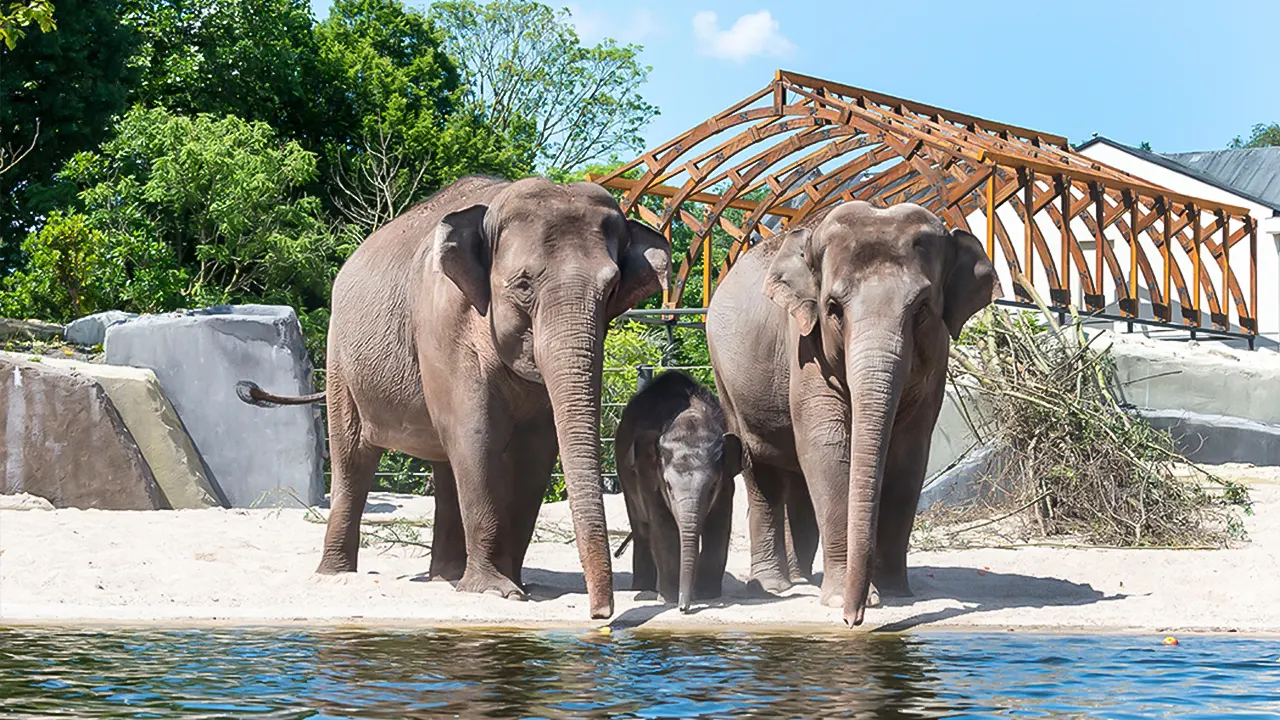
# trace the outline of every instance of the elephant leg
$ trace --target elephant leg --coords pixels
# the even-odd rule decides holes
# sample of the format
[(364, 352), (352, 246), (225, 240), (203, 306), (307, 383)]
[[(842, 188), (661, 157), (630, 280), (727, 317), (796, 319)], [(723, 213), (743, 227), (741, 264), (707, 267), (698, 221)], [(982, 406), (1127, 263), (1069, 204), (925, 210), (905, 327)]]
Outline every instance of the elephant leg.
[(812, 504), (823, 550), (823, 577), (819, 601), (830, 607), (842, 607), (846, 571), (848, 532), (847, 528), (850, 466), (850, 418), (848, 401), (831, 391), (819, 377), (797, 385), (797, 378), (793, 377), (793, 397), (804, 397), (804, 403), (793, 403), (797, 452)]
[(513, 464), (513, 491), (510, 496), (508, 531), (512, 533), (509, 576), (523, 588), (522, 575), (525, 555), (532, 540), (541, 506), (551, 479), (558, 450), (553, 421), (549, 416), (545, 422), (523, 424), (516, 427), (508, 454), (517, 459)]
[(680, 552), (679, 529), (674, 517), (666, 507), (656, 510), (651, 526), (650, 546), (654, 557), (657, 573), (657, 590), (665, 602), (675, 604), (678, 600), (680, 565)]
[(435, 509), (435, 518), (433, 526), (432, 553), (429, 575), (432, 580), (441, 580), (456, 582), (461, 579), (466, 567), (466, 545), (462, 517), (458, 499), (456, 480), (451, 465), (446, 461), (432, 462)]
[(511, 577), (514, 533), (509, 524), (511, 514), (509, 508), (515, 485), (510, 465), (520, 459), (508, 457), (506, 452), (512, 428), (499, 418), (500, 413), (491, 411), (477, 413), (452, 428), (445, 446), (454, 472), (465, 537), (466, 568), (456, 587), (457, 591), (490, 594), (511, 599), (528, 599), (515, 578)]
[(812, 580), (813, 572), (813, 563), (819, 543), (819, 531), (813, 505), (805, 479), (801, 474), (795, 473), (787, 484), (786, 511), (789, 562), (791, 566), (793, 582), (807, 582)]
[(322, 575), (356, 571), (360, 539), (360, 523), (368, 495), (373, 483), (378, 463), (384, 451), (362, 439), (359, 412), (341, 377), (341, 372), (334, 370), (327, 379), (327, 413), (329, 429), (329, 446), (332, 472), (331, 481), (331, 504), (324, 541), (322, 559), (316, 571)]
[(731, 529), (733, 505), (734, 482), (732, 478), (727, 478), (715, 499), (704, 522), (697, 567), (695, 573), (694, 600), (718, 598), (723, 594), (723, 581), (731, 537)]
[(742, 473), (749, 503), (749, 528), (751, 543), (751, 572), (749, 584), (770, 593), (779, 593), (793, 587), (786, 546), (785, 505), (785, 489), (787, 473), (771, 466), (753, 462), (748, 452)]
[(632, 560), (632, 576), (631, 589), (637, 591), (656, 591), (658, 587), (657, 568), (652, 546), (652, 539), (647, 529), (643, 524), (633, 522), (631, 527), (633, 535), (631, 545), (633, 555)]
[(907, 556), (916, 512), (928, 462), (935, 411), (932, 416), (925, 412), (903, 414), (909, 419), (902, 428), (895, 427), (888, 452), (880, 502), (873, 570), (873, 584), (881, 595), (893, 597), (905, 597), (911, 595), (908, 579)]

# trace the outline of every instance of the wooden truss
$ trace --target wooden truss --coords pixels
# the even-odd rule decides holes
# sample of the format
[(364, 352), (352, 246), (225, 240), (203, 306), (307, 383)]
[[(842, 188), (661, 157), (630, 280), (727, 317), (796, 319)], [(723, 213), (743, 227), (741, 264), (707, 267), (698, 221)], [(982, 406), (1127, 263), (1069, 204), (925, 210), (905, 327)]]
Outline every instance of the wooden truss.
[[(1179, 194), (1074, 152), (1064, 138), (780, 70), (767, 87), (609, 174), (589, 178), (621, 193), (623, 208), (670, 235), (673, 223), (684, 223), (695, 235), (664, 304), (680, 308), (689, 273), (704, 253), (709, 259), (713, 228), (721, 228), (734, 240), (716, 274), (717, 279), (750, 244), (844, 201), (859, 199), (883, 206), (910, 200), (931, 210), (953, 227), (969, 230), (973, 220), (993, 262), (1003, 260), (1010, 278), (1020, 275), (1047, 289), (1050, 303), (1061, 310), (1074, 302), (1090, 312), (1105, 316), (1109, 294), (1122, 318), (1139, 319), (1140, 287), (1146, 293), (1154, 324), (1174, 324), (1171, 299), (1176, 292), (1182, 325), (1204, 329), (1204, 309), (1216, 331), (1236, 331), (1251, 338), (1257, 332), (1257, 224), (1246, 209)], [(703, 299), (713, 290), (711, 262), (703, 262)], [(1061, 242), (1052, 253), (1046, 229)], [(1021, 244), (1006, 229), (1007, 224), (1022, 232)], [(1013, 295), (1025, 303), (1025, 291), (1016, 284)], [(1247, 297), (1238, 273), (1248, 273)], [(1235, 246), (1248, 238), (1248, 256)]]

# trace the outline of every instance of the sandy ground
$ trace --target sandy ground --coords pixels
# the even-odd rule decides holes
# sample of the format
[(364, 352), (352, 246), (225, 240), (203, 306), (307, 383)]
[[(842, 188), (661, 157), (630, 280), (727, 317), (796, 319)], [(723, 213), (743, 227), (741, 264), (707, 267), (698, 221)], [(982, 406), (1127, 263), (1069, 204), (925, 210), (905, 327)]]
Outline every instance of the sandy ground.
[[(40, 509), (38, 501), (15, 510), (12, 497), (0, 511), (0, 623), (68, 621), (147, 622), (211, 621), (281, 625), (298, 623), (415, 625), (600, 626), (588, 618), (585, 590), (565, 502), (544, 506), (537, 535), (527, 557), (525, 579), (533, 593), (528, 603), (455, 592), (448, 583), (423, 581), (430, 560), (420, 548), (362, 549), (359, 573), (331, 578), (313, 575), (325, 527), (302, 509), (123, 512)], [(1252, 542), (1234, 550), (1206, 551), (1063, 549), (1042, 547), (911, 552), (912, 599), (869, 610), (865, 628), (960, 627), (1015, 629), (1280, 632), (1280, 468), (1235, 468), (1224, 471), (1250, 484), (1256, 512), (1245, 520)], [(725, 599), (696, 606), (690, 615), (630, 590), (630, 550), (614, 561), (616, 593), (614, 627), (697, 628), (841, 628), (839, 611), (819, 606), (816, 586), (799, 585), (781, 597), (752, 597), (743, 582), (748, 566), (744, 495), (740, 491)], [(373, 521), (431, 518), (432, 499), (375, 493), (365, 517)], [(627, 526), (622, 497), (608, 496), (607, 510), (616, 548)]]

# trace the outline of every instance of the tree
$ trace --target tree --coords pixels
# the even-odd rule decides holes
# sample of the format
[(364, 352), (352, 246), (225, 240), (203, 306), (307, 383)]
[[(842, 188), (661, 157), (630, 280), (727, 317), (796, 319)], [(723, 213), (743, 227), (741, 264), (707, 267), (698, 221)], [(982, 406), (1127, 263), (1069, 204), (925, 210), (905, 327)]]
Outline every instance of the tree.
[(151, 107), (160, 106), (186, 114), (235, 115), (249, 121), (264, 121), (289, 138), (307, 141), (309, 150), (320, 147), (320, 138), (327, 135), (328, 122), (318, 101), (317, 48), (308, 0), (129, 0), (128, 22), (145, 38), (136, 61), (143, 71), (132, 101)]
[(399, 0), (338, 0), (316, 31), (321, 78), (328, 93), (324, 98), (330, 136), (326, 141), (330, 198), (343, 217), (366, 233), (389, 221), (428, 193), (469, 172), (487, 172), (510, 177), (524, 174), (531, 168), (530, 158), (460, 105), (458, 70), (441, 49), (443, 37), (423, 13), (405, 7)]
[(54, 5), (48, 0), (25, 0), (25, 2), (11, 2), (7, 10), (0, 6), (0, 38), (8, 50), (13, 50), (19, 40), (25, 36), (25, 28), (34, 24), (43, 32), (49, 32), (57, 28), (54, 19)]
[(433, 16), (445, 31), (447, 50), (458, 60), (470, 102), (486, 121), (508, 137), (519, 138), (538, 158), (540, 168), (552, 172), (574, 170), (587, 163), (609, 158), (619, 152), (642, 149), (641, 129), (658, 111), (637, 92), (651, 70), (637, 61), (641, 47), (606, 40), (593, 47), (583, 47), (569, 20), (568, 10), (557, 12), (542, 4), (525, 0), (495, 0), (483, 5), (475, 0), (458, 0), (432, 5)]
[(1280, 146), (1280, 123), (1260, 124), (1253, 125), (1250, 137), (1246, 141), (1238, 136), (1229, 143), (1228, 147), (1232, 149), (1254, 148)]
[(18, 154), (24, 157), (0, 176), (0, 277), (20, 264), (20, 243), (42, 218), (69, 198), (58, 195), (52, 181), (56, 172), (74, 153), (95, 148), (108, 134), (113, 117), (124, 111), (136, 72), (129, 62), (139, 41), (135, 32), (121, 23), (122, 8), (117, 0), (57, 0), (55, 29), (40, 33), (28, 33), (13, 49), (4, 51), (0, 63), (0, 145), (6, 149), (5, 165), (12, 166)]
[[(95, 152), (80, 153), (67, 163), (59, 178), (78, 189), (79, 213), (53, 216), (45, 228), (28, 240), (32, 264), (7, 285), (6, 303), (11, 307), (25, 298), (30, 311), (40, 311), (52, 318), (73, 311), (61, 298), (90, 296), (81, 289), (91, 288), (101, 307), (151, 311), (246, 301), (289, 304), (301, 314), (326, 307), (330, 284), (338, 262), (351, 248), (337, 245), (321, 215), (318, 200), (299, 191), (316, 173), (316, 157), (292, 141), (282, 141), (268, 125), (231, 116), (177, 116), (166, 110), (134, 108), (120, 121), (117, 135)], [(82, 300), (76, 311), (91, 310)]]

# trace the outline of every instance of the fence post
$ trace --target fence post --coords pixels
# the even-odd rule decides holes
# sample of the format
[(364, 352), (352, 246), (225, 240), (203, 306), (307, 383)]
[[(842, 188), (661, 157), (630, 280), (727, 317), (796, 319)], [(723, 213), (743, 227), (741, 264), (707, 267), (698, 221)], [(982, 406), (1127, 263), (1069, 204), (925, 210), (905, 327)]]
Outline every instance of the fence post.
[(639, 392), (653, 379), (654, 371), (654, 367), (649, 365), (637, 365), (637, 384), (636, 391)]

